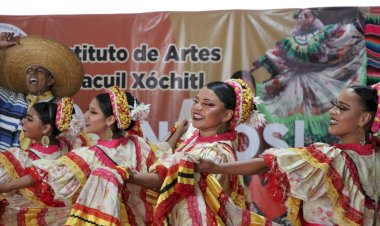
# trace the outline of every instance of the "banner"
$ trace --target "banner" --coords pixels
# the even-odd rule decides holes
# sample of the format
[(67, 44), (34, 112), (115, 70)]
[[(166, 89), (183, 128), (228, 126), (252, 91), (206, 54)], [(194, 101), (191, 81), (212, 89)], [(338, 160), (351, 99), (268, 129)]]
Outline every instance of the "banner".
[[(85, 69), (85, 77), (81, 89), (74, 97), (75, 102), (85, 111), (92, 98), (106, 87), (117, 85), (129, 91), (142, 102), (151, 105), (151, 113), (147, 122), (142, 125), (146, 138), (151, 141), (162, 139), (177, 120), (190, 118), (191, 97), (208, 82), (228, 79), (234, 74), (250, 81), (257, 94), (265, 103), (258, 108), (267, 116), (268, 125), (258, 131), (244, 125), (238, 128), (240, 144), (238, 155), (239, 159), (247, 159), (258, 155), (265, 149), (273, 146), (278, 147), (303, 146), (316, 141), (335, 142), (327, 133), (329, 118), (327, 111), (338, 94), (345, 86), (366, 83), (366, 55), (363, 31), (364, 21), (363, 9), (355, 8), (321, 8), (317, 9), (243, 10), (195, 12), (160, 12), (135, 14), (93, 15), (6, 16), (0, 16), (0, 31), (14, 32), (24, 35), (43, 35), (57, 40), (69, 46), (80, 57)], [(255, 196), (255, 189), (265, 186), (265, 182), (255, 177), (250, 185), (258, 211), (270, 218), (282, 222), (285, 208), (278, 208), (277, 204), (267, 205), (270, 194), (261, 193)]]

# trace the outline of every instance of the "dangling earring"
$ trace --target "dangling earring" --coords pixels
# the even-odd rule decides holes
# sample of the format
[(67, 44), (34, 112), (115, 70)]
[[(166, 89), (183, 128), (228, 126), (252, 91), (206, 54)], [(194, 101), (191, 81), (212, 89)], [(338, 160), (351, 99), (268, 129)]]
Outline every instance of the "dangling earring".
[(41, 144), (45, 147), (46, 147), (50, 144), (50, 140), (48, 136), (46, 135), (44, 135), (41, 139)]
[(366, 139), (365, 132), (363, 128), (360, 128), (359, 135), (360, 144), (362, 145), (366, 144)]
[(108, 140), (112, 140), (113, 136), (113, 132), (112, 131), (110, 128), (107, 128), (106, 133), (106, 139)]
[(226, 124), (228, 123), (221, 123), (217, 128), (216, 133), (219, 134), (224, 134), (225, 133), (227, 129), (227, 125)]

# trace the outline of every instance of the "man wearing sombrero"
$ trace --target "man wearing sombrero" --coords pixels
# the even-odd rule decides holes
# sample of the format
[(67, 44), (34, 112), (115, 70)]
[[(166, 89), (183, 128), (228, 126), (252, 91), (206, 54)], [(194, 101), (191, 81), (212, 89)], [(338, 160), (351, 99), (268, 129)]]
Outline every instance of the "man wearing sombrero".
[[(27, 111), (34, 103), (41, 102), (55, 102), (58, 98), (67, 96), (71, 97), (80, 89), (84, 75), (84, 71), (81, 63), (78, 57), (66, 46), (56, 41), (44, 37), (38, 36), (14, 37), (12, 33), (0, 33), (0, 150), (4, 150), (14, 146), (20, 146), (25, 149), (30, 145), (30, 141), (24, 137), (21, 128), (21, 120), (25, 115)], [(80, 109), (76, 106), (76, 111), (81, 113)]]

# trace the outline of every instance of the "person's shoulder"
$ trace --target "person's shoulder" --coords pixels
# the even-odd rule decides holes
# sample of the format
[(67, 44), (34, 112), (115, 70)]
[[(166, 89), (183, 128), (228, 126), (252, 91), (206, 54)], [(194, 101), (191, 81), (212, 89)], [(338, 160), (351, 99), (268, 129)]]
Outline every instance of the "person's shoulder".
[(0, 86), (0, 94), (1, 96), (5, 96), (9, 98), (10, 99), (17, 99), (25, 101), (25, 95), (21, 93), (15, 92), (4, 87)]
[(324, 159), (332, 159), (339, 155), (342, 151), (342, 149), (334, 145), (327, 144), (327, 143), (318, 142), (310, 145), (306, 148), (308, 152), (312, 155), (317, 158)]

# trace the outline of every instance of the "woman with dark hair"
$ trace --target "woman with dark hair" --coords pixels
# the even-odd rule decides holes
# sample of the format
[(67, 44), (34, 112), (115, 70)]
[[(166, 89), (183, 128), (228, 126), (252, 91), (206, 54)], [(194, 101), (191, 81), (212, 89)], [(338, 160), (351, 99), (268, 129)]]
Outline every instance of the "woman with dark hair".
[[(22, 128), (27, 138), (31, 139), (32, 143), (30, 147), (25, 150), (15, 147), (0, 153), (0, 183), (3, 184), (19, 178), (25, 175), (25, 169), (31, 166), (34, 160), (53, 160), (59, 158), (69, 151), (68, 145), (60, 139), (61, 133), (68, 130), (72, 115), (73, 109), (73, 101), (69, 98), (63, 98), (58, 101), (58, 105), (54, 103), (43, 102), (34, 104), (22, 120)], [(22, 223), (16, 219), (22, 219), (27, 213), (26, 208), (33, 208), (35, 209), (41, 201), (40, 197), (36, 195), (36, 191), (32, 188), (20, 190), (16, 193), (5, 194), (2, 198), (0, 208), (0, 216), (5, 213), (1, 222), (8, 226), (10, 221), (14, 224)], [(55, 219), (54, 213), (49, 212), (45, 214), (45, 219)]]
[[(133, 172), (133, 170), (125, 169), (128, 175), (127, 185), (134, 184), (153, 189), (160, 190), (155, 213), (155, 225), (167, 224), (172, 225), (204, 225), (208, 224), (229, 225), (265, 225), (265, 219), (249, 211), (248, 198), (244, 190), (243, 178), (239, 176), (219, 175), (200, 176), (194, 173), (193, 165), (188, 156), (195, 156), (209, 159), (217, 163), (236, 161), (234, 150), (237, 137), (235, 127), (239, 124), (248, 121), (253, 113), (253, 94), (246, 83), (241, 80), (230, 79), (225, 82), (212, 82), (203, 87), (194, 98), (191, 110), (192, 118), (192, 126), (196, 128), (195, 132), (178, 147), (171, 156), (160, 160), (151, 167), (151, 173), (147, 174)], [(174, 144), (186, 129), (185, 122), (178, 126), (168, 143)]]
[(331, 120), (328, 130), (330, 134), (340, 138), (340, 143), (332, 145), (321, 143), (315, 143), (305, 148), (274, 148), (266, 150), (260, 157), (246, 161), (221, 164), (216, 164), (212, 161), (203, 159), (199, 160), (198, 168), (200, 172), (215, 173), (221, 173), (230, 175), (249, 174), (258, 174), (264, 172), (274, 196), (283, 201), (287, 200), (288, 212), (288, 217), (292, 225), (379, 225), (379, 207), (378, 203), (380, 187), (380, 158), (375, 146), (379, 146), (377, 137), (380, 126), (380, 113), (378, 104), (380, 89), (380, 83), (372, 87), (352, 86), (345, 89), (340, 93), (329, 112)]
[[(93, 198), (90, 193), (85, 194), (92, 197), (91, 203), (83, 203), (79, 197), (90, 175), (96, 169), (103, 167), (116, 171), (117, 166), (128, 167), (139, 172), (147, 172), (149, 161), (154, 161), (154, 155), (150, 150), (149, 146), (142, 137), (129, 133), (133, 131), (141, 132), (136, 121), (144, 119), (149, 111), (149, 107), (138, 103), (134, 97), (117, 87), (106, 89), (106, 93), (97, 95), (91, 102), (85, 116), (85, 129), (87, 133), (93, 133), (99, 136), (98, 144), (94, 146), (74, 149), (56, 160), (38, 160), (33, 162), (33, 166), (28, 168), (25, 176), (9, 183), (0, 185), (0, 192), (7, 192), (31, 186), (35, 188), (46, 206), (57, 207), (73, 206), (68, 223), (68, 212), (51, 224), (58, 225), (74, 225), (86, 222), (101, 223), (107, 225), (113, 223), (117, 225), (124, 225), (130, 218), (120, 218), (120, 216), (128, 216), (136, 220), (137, 224), (149, 224), (153, 209), (151, 205), (145, 199), (144, 189), (138, 187), (121, 189), (123, 181), (113, 180), (107, 172), (99, 170), (95, 172), (112, 185), (107, 192), (117, 191), (125, 195), (117, 200), (99, 196)], [(108, 204), (122, 201), (118, 209), (107, 209)], [(92, 184), (91, 193), (102, 189), (102, 185)], [(131, 200), (140, 207), (131, 209), (129, 205)], [(98, 207), (98, 211), (87, 207), (93, 204)], [(97, 221), (93, 222), (94, 217), (98, 217)], [(101, 210), (105, 210), (102, 214), (98, 215)], [(119, 221), (115, 221), (118, 217)]]

